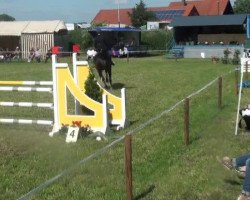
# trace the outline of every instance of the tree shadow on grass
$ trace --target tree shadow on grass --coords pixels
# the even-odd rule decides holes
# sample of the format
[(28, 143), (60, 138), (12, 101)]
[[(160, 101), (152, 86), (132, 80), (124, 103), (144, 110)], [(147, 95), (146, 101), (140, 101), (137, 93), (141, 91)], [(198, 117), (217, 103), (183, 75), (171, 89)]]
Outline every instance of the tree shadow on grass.
[(150, 187), (149, 185), (149, 188), (145, 190), (145, 191), (133, 198), (133, 200), (139, 200), (144, 198), (155, 189), (155, 185), (151, 185)]

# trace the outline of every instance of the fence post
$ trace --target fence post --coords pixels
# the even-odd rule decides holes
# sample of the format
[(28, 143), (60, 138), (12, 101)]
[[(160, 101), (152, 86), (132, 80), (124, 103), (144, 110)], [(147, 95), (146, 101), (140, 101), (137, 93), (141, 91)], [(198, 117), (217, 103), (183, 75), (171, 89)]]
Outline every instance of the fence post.
[(131, 143), (132, 137), (131, 135), (126, 135), (125, 138), (125, 166), (126, 182), (126, 186), (127, 200), (132, 200), (133, 195), (132, 192), (132, 147)]
[(237, 97), (239, 93), (239, 89), (238, 76), (238, 69), (236, 69), (235, 72), (235, 93)]
[(221, 109), (222, 107), (222, 77), (219, 77), (218, 82), (218, 108)]
[(184, 139), (185, 145), (188, 145), (189, 143), (189, 98), (186, 98), (184, 102)]

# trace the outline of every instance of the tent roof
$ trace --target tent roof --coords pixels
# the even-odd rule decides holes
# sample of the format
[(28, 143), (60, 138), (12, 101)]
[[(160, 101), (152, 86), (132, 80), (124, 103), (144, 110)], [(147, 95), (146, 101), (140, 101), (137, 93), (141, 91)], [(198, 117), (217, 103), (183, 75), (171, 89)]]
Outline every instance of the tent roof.
[(0, 36), (19, 36), (23, 33), (52, 33), (57, 32), (60, 30), (67, 29), (65, 23), (62, 21), (58, 20), (55, 20), (51, 21), (13, 21), (9, 22), (3, 21), (5, 22), (0, 22)]
[(187, 27), (192, 26), (190, 27), (197, 26), (216, 26), (235, 25), (242, 25), (245, 23), (247, 15), (245, 14), (241, 14), (237, 15), (228, 15), (210, 16), (198, 16), (180, 17), (176, 18), (169, 26), (176, 27)]

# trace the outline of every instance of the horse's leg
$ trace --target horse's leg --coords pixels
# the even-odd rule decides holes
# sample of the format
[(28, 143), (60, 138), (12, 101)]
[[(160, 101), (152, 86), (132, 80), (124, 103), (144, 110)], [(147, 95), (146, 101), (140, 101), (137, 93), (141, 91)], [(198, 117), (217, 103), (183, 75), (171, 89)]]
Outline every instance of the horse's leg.
[(105, 69), (105, 77), (106, 83), (108, 86), (109, 82), (109, 76), (107, 71)]
[(106, 81), (108, 84), (109, 80), (109, 75), (107, 70), (105, 70), (105, 75)]
[(102, 70), (98, 69), (97, 68), (98, 74), (101, 80), (104, 84), (105, 88), (107, 88), (107, 87), (104, 76), (103, 77)]
[(112, 87), (112, 71), (111, 67), (112, 69), (111, 64), (109, 67), (108, 65), (107, 73), (106, 74), (108, 78), (108, 82), (109, 82), (111, 89)]

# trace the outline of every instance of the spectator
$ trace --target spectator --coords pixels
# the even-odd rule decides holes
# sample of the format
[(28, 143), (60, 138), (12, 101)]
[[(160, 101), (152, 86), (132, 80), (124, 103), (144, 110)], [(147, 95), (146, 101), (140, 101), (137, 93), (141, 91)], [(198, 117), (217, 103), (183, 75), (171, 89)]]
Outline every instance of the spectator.
[(4, 55), (4, 51), (2, 47), (0, 47), (0, 61), (4, 61), (5, 57)]
[(33, 47), (32, 47), (29, 52), (28, 58), (28, 62), (34, 61), (33, 60), (35, 56), (35, 52)]
[[(250, 200), (250, 153), (237, 157), (233, 158), (225, 157), (222, 159), (222, 164), (227, 168), (231, 170), (234, 169), (238, 171), (243, 171), (245, 174), (245, 178), (244, 180), (243, 187), (242, 191), (237, 200)], [(244, 171), (245, 169), (245, 172)]]
[(48, 50), (46, 54), (45, 63), (47, 63), (47, 61), (51, 58), (52, 54), (52, 48), (48, 49)]
[(20, 60), (21, 52), (18, 46), (17, 46), (14, 52), (14, 56), (13, 59), (16, 59), (18, 62)]
[(8, 61), (10, 62), (12, 58), (12, 53), (10, 52), (8, 48), (6, 48), (6, 50), (4, 54), (5, 60), (5, 61), (9, 62)]
[(41, 61), (41, 51), (38, 47), (34, 53), (34, 56), (37, 62), (40, 63)]

